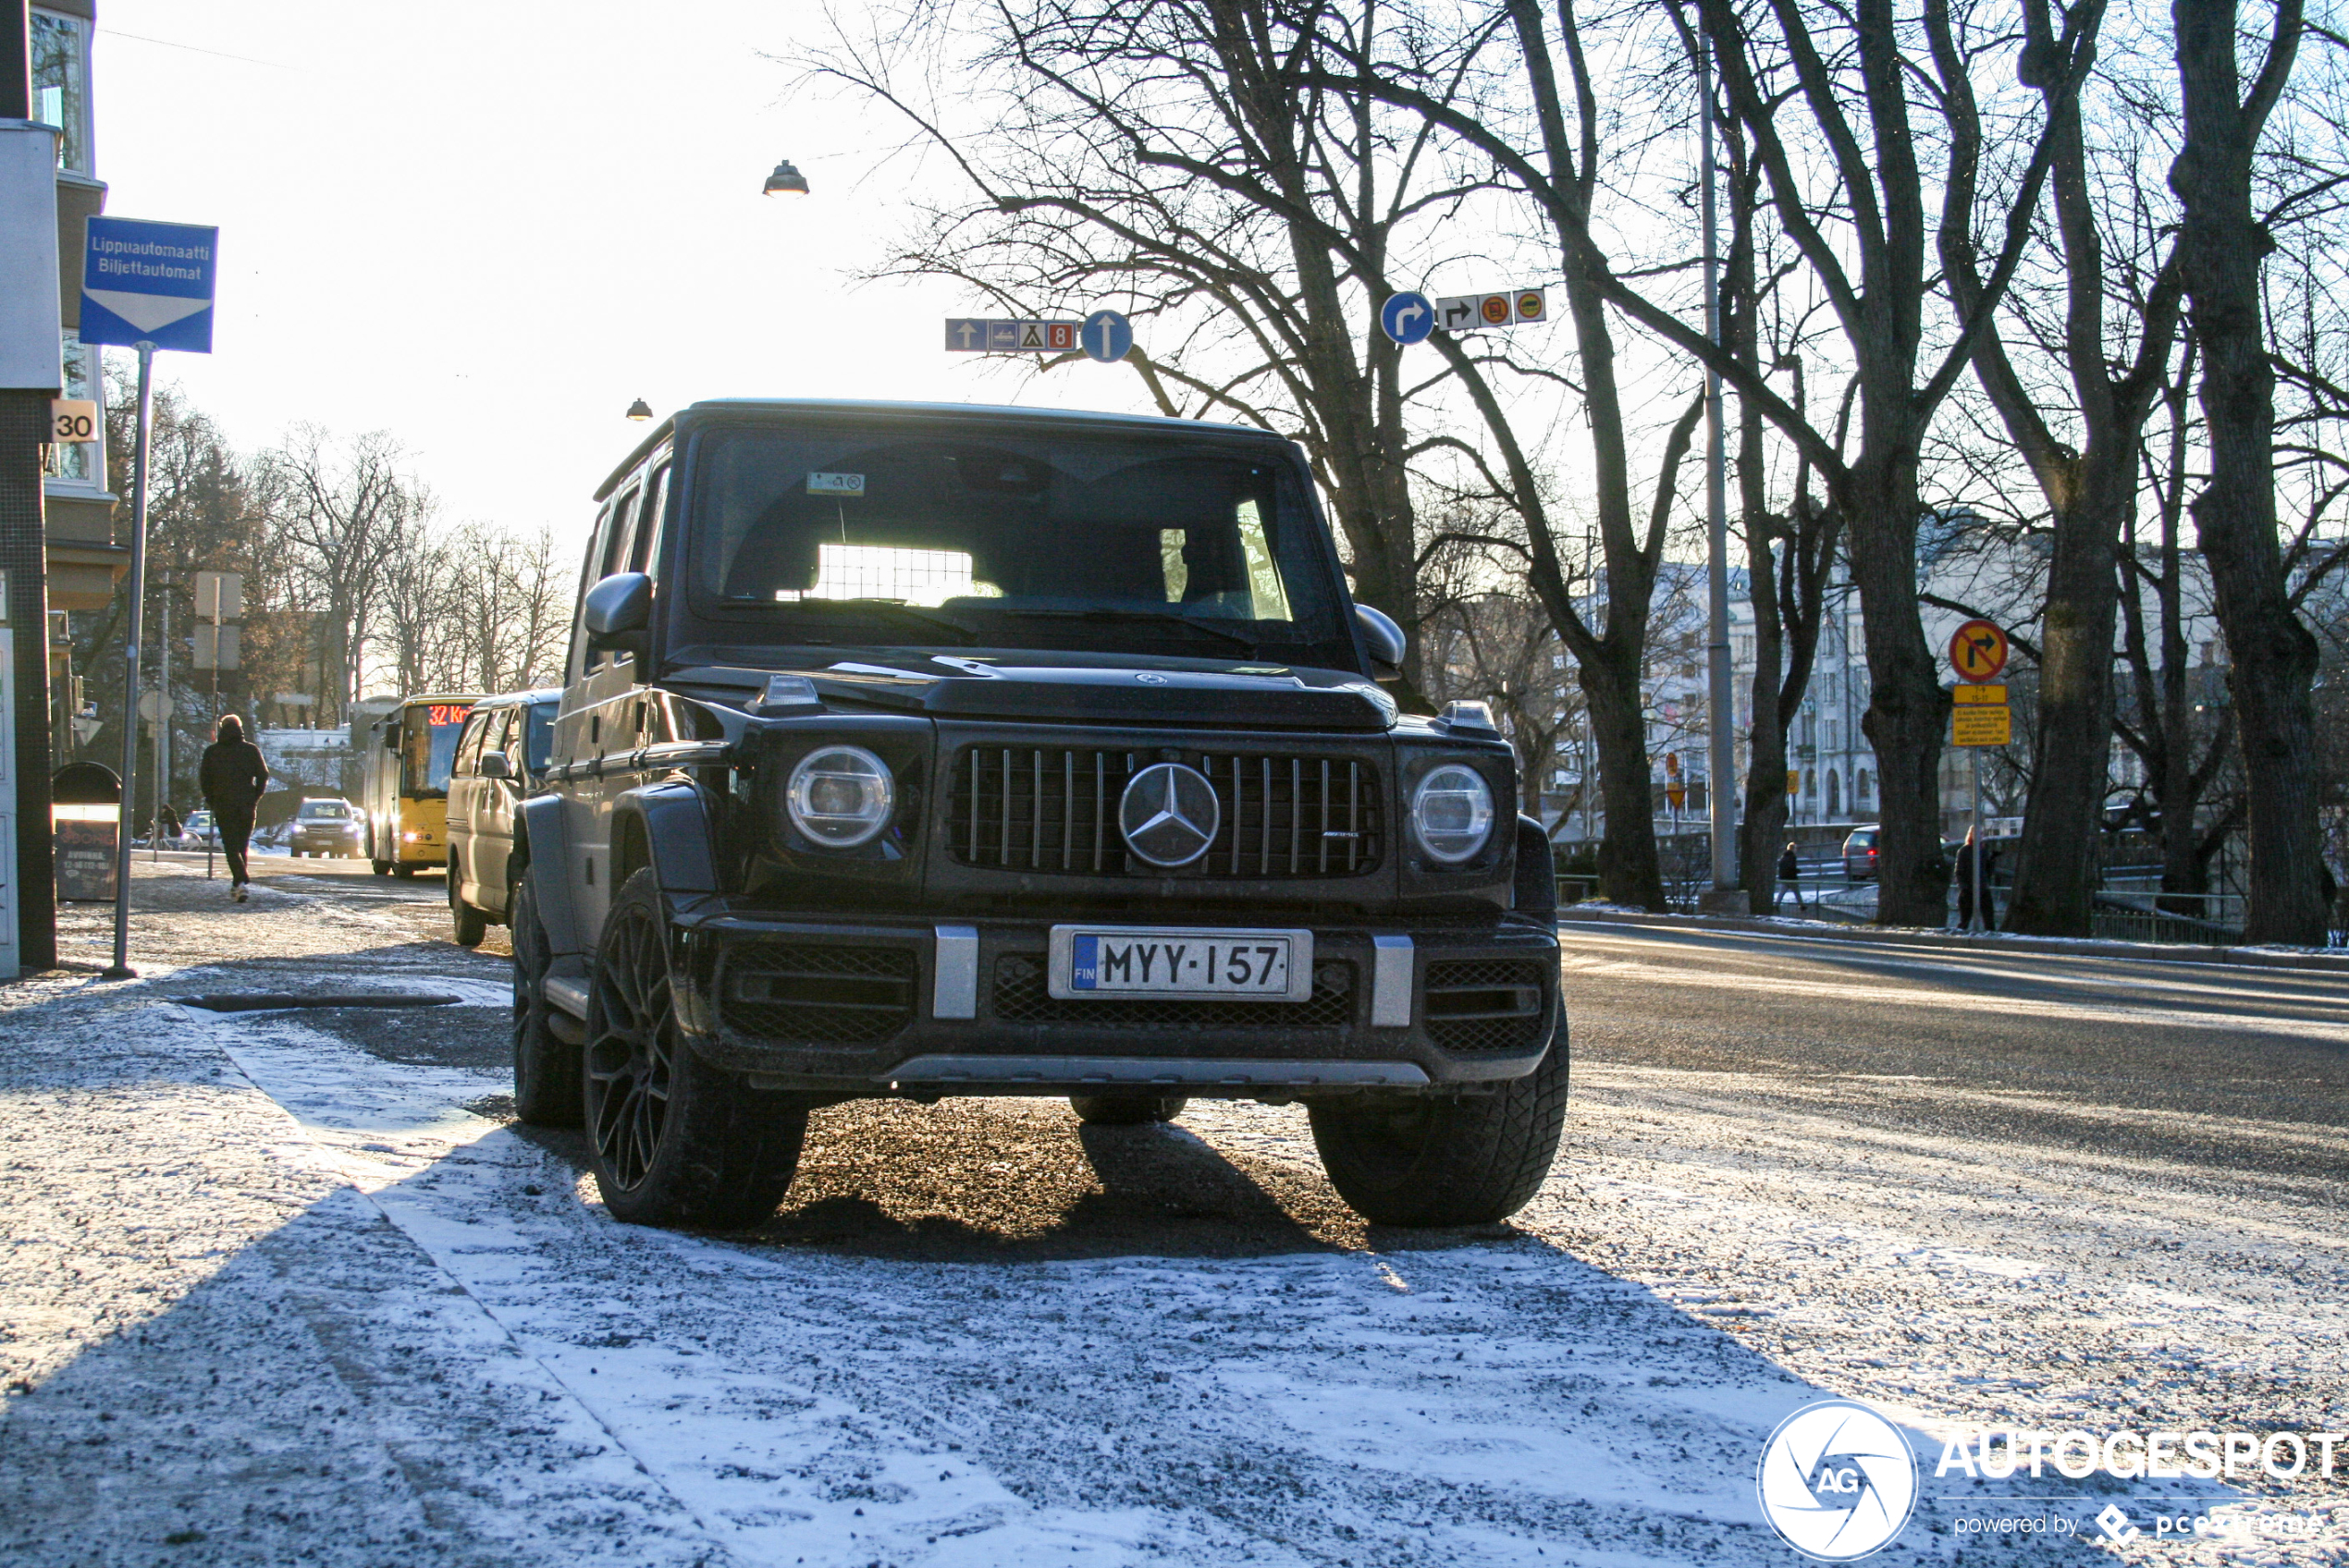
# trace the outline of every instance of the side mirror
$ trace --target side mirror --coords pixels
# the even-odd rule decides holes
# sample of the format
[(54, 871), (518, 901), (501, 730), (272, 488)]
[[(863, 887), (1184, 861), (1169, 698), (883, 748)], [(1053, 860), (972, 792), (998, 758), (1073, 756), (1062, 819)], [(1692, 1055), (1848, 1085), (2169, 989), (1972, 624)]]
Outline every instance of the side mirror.
[(588, 648), (630, 655), (641, 664), (649, 655), (648, 629), (651, 616), (652, 578), (642, 572), (623, 572), (606, 577), (588, 591), (584, 603), (583, 620)]
[(1361, 641), (1373, 667), (1372, 673), (1375, 679), (1383, 681), (1399, 679), (1408, 642), (1402, 629), (1391, 617), (1370, 606), (1357, 603), (1354, 608)]
[(477, 775), (484, 778), (510, 780), (513, 776), (510, 761), (503, 752), (485, 752), (479, 759), (477, 766)]

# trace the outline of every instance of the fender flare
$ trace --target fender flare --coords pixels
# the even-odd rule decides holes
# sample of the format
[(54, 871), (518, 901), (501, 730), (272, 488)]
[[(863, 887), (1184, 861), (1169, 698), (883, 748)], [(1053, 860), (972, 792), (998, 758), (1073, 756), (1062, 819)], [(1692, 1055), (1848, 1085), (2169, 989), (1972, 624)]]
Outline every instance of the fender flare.
[(1540, 821), (1521, 813), (1517, 819), (1513, 906), (1517, 912), (1540, 916), (1555, 917), (1558, 906), (1554, 847)]
[(612, 885), (616, 890), (637, 867), (649, 864), (663, 893), (673, 901), (693, 900), (719, 891), (710, 851), (711, 830), (708, 809), (701, 788), (682, 780), (668, 780), (626, 791), (615, 804), (610, 842)]
[[(513, 857), (525, 864), (542, 859), (556, 866), (569, 864), (571, 846), (560, 799), (551, 794), (524, 798), (516, 814)], [(584, 951), (578, 922), (571, 901), (567, 878), (559, 876), (539, 881), (536, 891), (539, 918), (547, 937), (549, 954), (556, 958), (573, 956)]]

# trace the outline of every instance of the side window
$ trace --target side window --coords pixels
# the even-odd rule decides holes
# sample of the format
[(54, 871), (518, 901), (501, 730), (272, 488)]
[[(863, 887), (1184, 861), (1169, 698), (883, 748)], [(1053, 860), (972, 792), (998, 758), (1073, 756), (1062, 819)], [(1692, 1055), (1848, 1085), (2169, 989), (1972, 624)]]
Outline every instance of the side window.
[(485, 728), (491, 715), (477, 712), (469, 717), (456, 751), (453, 770), (458, 776), (471, 776), (477, 772), (478, 760), (484, 748)]
[(634, 553), (638, 493), (633, 485), (620, 498), (613, 508), (601, 570), (597, 574), (598, 580), (615, 573), (637, 569), (629, 564)]
[(670, 470), (665, 465), (654, 475), (646, 491), (646, 499), (635, 530), (636, 535), (624, 570), (649, 572), (655, 570), (658, 560), (662, 532), (665, 526)]
[(509, 751), (514, 710), (510, 708), (500, 708), (492, 715), (484, 737), (484, 753), (505, 753)]

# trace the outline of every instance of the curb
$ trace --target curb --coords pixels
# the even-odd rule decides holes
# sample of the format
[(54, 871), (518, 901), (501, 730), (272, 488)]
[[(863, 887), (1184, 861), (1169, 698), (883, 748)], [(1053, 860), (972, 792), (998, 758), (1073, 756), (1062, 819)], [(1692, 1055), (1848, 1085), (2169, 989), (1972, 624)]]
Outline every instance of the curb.
[(1969, 936), (1916, 928), (1699, 914), (1658, 914), (1645, 911), (1609, 906), (1579, 914), (1571, 904), (1557, 911), (1560, 926), (1578, 923), (1642, 925), (1695, 930), (1746, 931), (1803, 940), (1858, 941), (1922, 948), (2248, 967), (2283, 968), (2349, 974), (2349, 954), (2294, 949), (2220, 948), (2089, 939), (2047, 938), (2000, 935)]

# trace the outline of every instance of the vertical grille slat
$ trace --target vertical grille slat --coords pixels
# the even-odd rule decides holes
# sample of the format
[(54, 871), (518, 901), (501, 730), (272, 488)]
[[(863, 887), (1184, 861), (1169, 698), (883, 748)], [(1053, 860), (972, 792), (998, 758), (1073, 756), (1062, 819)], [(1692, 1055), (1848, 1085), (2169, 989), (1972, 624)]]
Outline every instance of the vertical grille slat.
[(1170, 754), (1166, 752), (987, 745), (966, 748), (954, 764), (946, 815), (949, 857), (966, 865), (1020, 873), (1273, 879), (1361, 874), (1380, 864), (1382, 817), (1376, 771), (1360, 761), (1285, 752), (1174, 753), (1201, 772), (1216, 793), (1221, 817), (1217, 837), (1199, 862), (1169, 873), (1129, 856), (1116, 825), (1119, 802), (1134, 774)]

